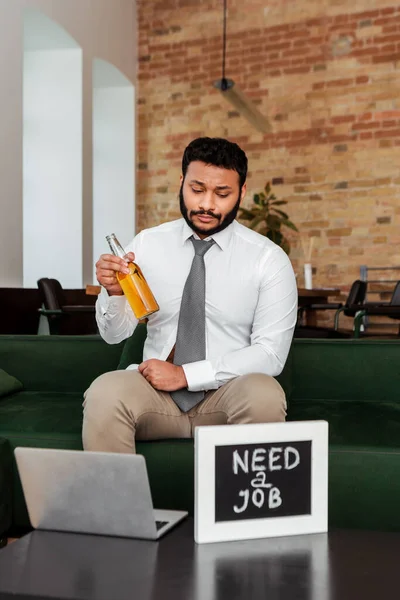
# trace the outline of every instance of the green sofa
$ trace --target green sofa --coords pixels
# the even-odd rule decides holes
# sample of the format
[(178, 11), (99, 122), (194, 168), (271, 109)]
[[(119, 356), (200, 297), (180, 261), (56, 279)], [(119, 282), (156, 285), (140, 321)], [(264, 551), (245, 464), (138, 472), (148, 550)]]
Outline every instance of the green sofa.
[[(279, 379), (286, 392), (288, 401), (288, 420), (326, 419), (330, 427), (329, 480), (329, 527), (345, 527), (400, 531), (400, 437), (400, 341), (372, 340), (327, 340), (295, 339), (285, 368)], [(23, 389), (0, 398), (0, 468), (4, 482), (0, 490), (0, 507), (11, 507), (12, 529), (29, 528), (29, 521), (17, 472), (11, 451), (18, 445), (72, 449), (81, 449), (82, 396), (84, 391), (97, 376), (104, 372), (126, 367), (131, 362), (140, 362), (147, 328), (141, 324), (128, 342), (109, 346), (99, 336), (0, 336), (0, 367), (23, 383)], [(186, 509), (193, 513), (193, 440), (163, 440), (137, 443), (137, 451), (146, 457), (154, 504), (164, 508)], [(7, 508), (3, 528), (10, 525), (10, 514)]]

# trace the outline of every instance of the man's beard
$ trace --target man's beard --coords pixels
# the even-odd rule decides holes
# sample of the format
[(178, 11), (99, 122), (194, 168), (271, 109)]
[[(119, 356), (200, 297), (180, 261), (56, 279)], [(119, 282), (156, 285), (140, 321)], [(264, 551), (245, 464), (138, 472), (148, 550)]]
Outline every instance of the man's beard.
[[(191, 211), (190, 216), (184, 201), (183, 190), (183, 182), (182, 182), (179, 194), (180, 208), (181, 214), (190, 228), (197, 234), (210, 236), (219, 232), (226, 228), (235, 220), (240, 204), (241, 198), (240, 194), (236, 203), (232, 210), (221, 220), (221, 214), (215, 213), (208, 211), (201, 210), (197, 211)], [(216, 218), (220, 223), (212, 229), (204, 229), (195, 225), (192, 220), (192, 215), (208, 215)]]

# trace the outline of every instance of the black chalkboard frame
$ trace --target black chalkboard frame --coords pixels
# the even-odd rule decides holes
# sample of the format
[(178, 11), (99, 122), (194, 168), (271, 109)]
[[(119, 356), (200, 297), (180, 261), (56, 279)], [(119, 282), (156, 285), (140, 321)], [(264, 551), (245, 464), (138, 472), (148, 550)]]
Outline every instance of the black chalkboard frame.
[[(296, 422), (196, 427), (195, 435), (195, 542), (200, 543), (217, 542), (318, 533), (328, 531), (328, 423), (324, 421), (300, 421)], [(284, 482), (286, 476), (286, 490), (290, 488), (290, 478), (297, 477), (297, 486), (299, 479), (295, 470), (309, 460), (310, 502), (302, 502), (298, 513), (295, 505), (286, 515), (284, 511), (277, 517), (273, 510), (265, 511), (265, 504), (272, 487), (268, 480)], [(246, 489), (241, 489), (240, 496), (235, 493), (231, 503), (237, 513), (243, 510), (243, 515), (230, 513), (220, 507), (219, 502), (226, 502), (226, 496), (221, 490), (222, 479), (222, 489), (235, 489), (230, 484), (233, 476), (239, 476), (243, 470), (253, 487), (248, 484)], [(257, 512), (249, 509), (252, 498), (257, 503), (262, 494), (258, 490), (255, 497), (251, 495), (257, 487), (264, 487), (262, 515), (259, 519)], [(234, 462), (218, 458), (236, 450)], [(254, 483), (254, 478), (264, 477), (260, 473), (265, 473), (264, 486)], [(287, 473), (272, 473), (273, 467), (287, 469)], [(267, 455), (272, 462), (264, 464), (262, 472), (260, 465)], [(270, 446), (282, 450), (272, 455), (269, 451)], [(293, 459), (298, 447), (298, 463)], [(253, 448), (264, 448), (254, 453)], [(270, 503), (274, 509), (274, 499)], [(283, 459), (288, 456), (286, 465)], [(233, 470), (227, 474), (227, 469)], [(306, 468), (303, 473), (308, 473)]]

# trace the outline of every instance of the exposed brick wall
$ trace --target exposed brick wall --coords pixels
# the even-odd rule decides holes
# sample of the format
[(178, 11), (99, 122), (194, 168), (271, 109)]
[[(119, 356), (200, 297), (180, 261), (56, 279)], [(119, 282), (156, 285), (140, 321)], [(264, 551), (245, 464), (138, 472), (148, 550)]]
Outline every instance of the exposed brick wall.
[[(361, 263), (372, 266), (400, 265), (400, 8), (391, 0), (270, 0), (266, 2), (229, 0), (227, 73), (273, 123), (273, 133), (265, 135), (255, 131), (211, 85), (221, 74), (222, 1), (166, 0), (138, 0), (139, 36), (138, 222), (141, 229), (179, 216), (177, 197), (181, 155), (186, 144), (198, 135), (223, 136), (238, 142), (248, 154), (249, 166), (247, 205), (255, 191), (262, 189), (268, 180), (274, 182), (274, 191), (279, 198), (288, 200), (287, 210), (303, 235), (317, 236), (312, 258), (315, 286), (338, 286), (345, 292), (358, 276)], [(291, 258), (301, 286), (304, 257), (299, 240), (293, 239)]]

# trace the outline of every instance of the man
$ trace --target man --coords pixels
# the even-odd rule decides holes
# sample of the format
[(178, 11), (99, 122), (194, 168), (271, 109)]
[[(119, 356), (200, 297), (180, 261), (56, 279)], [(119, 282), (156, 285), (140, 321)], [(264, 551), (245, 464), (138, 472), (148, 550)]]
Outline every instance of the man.
[[(183, 155), (180, 194), (180, 207), (183, 218), (141, 231), (127, 248), (127, 260), (137, 260), (161, 309), (149, 317), (142, 364), (125, 370), (106, 373), (96, 379), (85, 394), (83, 432), (84, 450), (126, 452), (135, 452), (135, 440), (191, 437), (197, 425), (226, 424), (285, 421), (286, 405), (284, 392), (274, 377), (282, 371), (288, 354), (297, 317), (297, 288), (291, 264), (283, 250), (266, 238), (234, 220), (246, 191), (247, 157), (238, 145), (220, 138), (197, 138), (189, 144)], [(117, 271), (128, 273), (126, 261), (105, 253), (96, 264), (97, 278), (102, 287), (96, 306), (97, 323), (102, 337), (109, 343), (117, 343), (131, 336), (137, 324), (116, 277)]]

